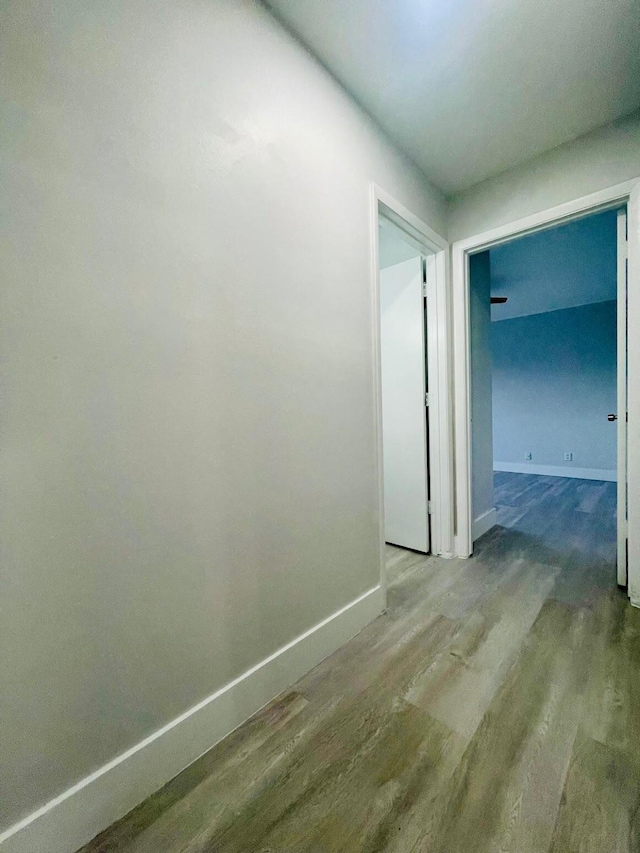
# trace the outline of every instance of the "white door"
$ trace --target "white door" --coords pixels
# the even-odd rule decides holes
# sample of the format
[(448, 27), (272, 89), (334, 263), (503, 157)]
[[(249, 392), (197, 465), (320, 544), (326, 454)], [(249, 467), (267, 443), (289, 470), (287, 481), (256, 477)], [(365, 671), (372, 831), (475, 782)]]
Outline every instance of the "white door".
[(628, 523), (627, 518), (627, 303), (627, 219), (625, 209), (618, 212), (617, 277), (617, 494), (617, 581), (620, 586), (627, 586)]
[(427, 553), (429, 549), (427, 428), (425, 399), (426, 385), (425, 331), (423, 297), (422, 258), (416, 257), (380, 271), (381, 345), (384, 484), (385, 540), (390, 543)]

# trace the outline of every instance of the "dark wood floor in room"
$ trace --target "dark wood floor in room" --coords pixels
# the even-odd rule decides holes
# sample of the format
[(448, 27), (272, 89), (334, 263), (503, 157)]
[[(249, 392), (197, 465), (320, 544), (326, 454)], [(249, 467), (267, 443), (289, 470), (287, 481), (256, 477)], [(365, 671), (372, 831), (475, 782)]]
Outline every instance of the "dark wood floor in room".
[(372, 853), (376, 851), (450, 853), (590, 853), (640, 850), (640, 610), (633, 609), (615, 583), (615, 484), (514, 474), (495, 475), (499, 525), (481, 539), (472, 559), (446, 561), (388, 547), (389, 611), (149, 800), (85, 848), (85, 853)]

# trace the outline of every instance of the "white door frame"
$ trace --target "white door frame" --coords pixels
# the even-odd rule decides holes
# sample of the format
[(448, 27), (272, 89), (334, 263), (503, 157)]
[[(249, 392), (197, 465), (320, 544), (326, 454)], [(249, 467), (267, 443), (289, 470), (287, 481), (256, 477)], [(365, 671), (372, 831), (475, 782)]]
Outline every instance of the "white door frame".
[[(627, 507), (627, 433), (628, 427), (626, 414), (628, 410), (627, 397), (628, 366), (627, 279), (627, 256), (628, 252), (627, 229), (627, 210), (619, 209), (617, 216), (617, 377), (616, 413), (620, 412), (617, 422), (617, 489), (617, 581), (620, 586), (628, 587), (628, 521), (620, 511), (620, 507)], [(624, 352), (624, 362), (619, 356)]]
[[(558, 225), (589, 214), (627, 204), (629, 252), (628, 269), (628, 302), (630, 325), (640, 325), (640, 177), (500, 226), (480, 234), (452, 243), (453, 359), (454, 394), (449, 406), (455, 413), (455, 434), (454, 438), (456, 515), (455, 554), (459, 557), (469, 557), (472, 550), (470, 388), (470, 350), (468, 258), (470, 254), (490, 248), (518, 236)], [(640, 530), (640, 443), (629, 441), (628, 462), (629, 504), (629, 530)], [(632, 603), (640, 607), (640, 536), (632, 536), (629, 542), (629, 593)], [(640, 423), (640, 375), (636, 379), (631, 366), (628, 389), (629, 433), (633, 437), (635, 424)], [(630, 346), (634, 344), (634, 337), (630, 336)]]
[(431, 553), (451, 558), (454, 554), (453, 499), (453, 440), (449, 390), (450, 384), (448, 270), (448, 242), (425, 223), (380, 187), (373, 182), (370, 193), (371, 229), (371, 262), (375, 408), (375, 436), (377, 448), (376, 471), (378, 487), (378, 511), (380, 538), (380, 567), (381, 584), (386, 596), (386, 575), (384, 521), (381, 368), (379, 252), (378, 224), (380, 214), (400, 228), (427, 257), (427, 366), (429, 378), (429, 463), (431, 512)]

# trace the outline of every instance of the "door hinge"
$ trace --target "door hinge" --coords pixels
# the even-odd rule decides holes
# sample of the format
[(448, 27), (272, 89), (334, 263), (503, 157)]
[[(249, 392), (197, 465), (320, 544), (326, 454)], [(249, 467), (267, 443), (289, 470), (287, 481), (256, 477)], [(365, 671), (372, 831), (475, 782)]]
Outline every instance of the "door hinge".
[(428, 407), (429, 407), (429, 392), (425, 393), (425, 406)]
[(427, 285), (426, 281), (423, 281), (422, 286), (422, 295), (425, 299), (427, 296)]
[(433, 514), (433, 505), (431, 500), (429, 500), (428, 503), (428, 513), (429, 515)]

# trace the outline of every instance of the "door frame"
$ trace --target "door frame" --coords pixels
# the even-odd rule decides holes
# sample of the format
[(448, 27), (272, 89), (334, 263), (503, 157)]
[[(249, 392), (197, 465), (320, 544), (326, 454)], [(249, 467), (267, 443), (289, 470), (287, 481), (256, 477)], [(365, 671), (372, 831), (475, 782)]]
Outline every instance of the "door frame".
[(427, 258), (427, 316), (426, 325), (427, 347), (426, 359), (429, 381), (429, 489), (431, 505), (431, 553), (445, 557), (454, 557), (453, 490), (453, 437), (449, 390), (450, 384), (448, 275), (449, 271), (449, 243), (401, 203), (376, 184), (371, 183), (370, 206), (372, 306), (372, 333), (374, 356), (374, 413), (376, 452), (376, 471), (378, 506), (381, 585), (386, 599), (387, 586), (384, 529), (384, 500), (382, 424), (379, 246), (378, 229), (380, 215), (395, 224)]
[[(616, 307), (617, 327), (616, 331), (617, 349), (617, 370), (616, 413), (621, 411), (625, 413), (624, 417), (618, 416), (616, 427), (617, 435), (617, 457), (616, 461), (617, 481), (616, 487), (617, 505), (617, 580), (619, 586), (628, 587), (628, 519), (622, 520), (619, 507), (628, 507), (627, 494), (627, 461), (628, 427), (626, 415), (628, 408), (627, 392), (628, 374), (628, 342), (627, 297), (628, 288), (627, 271), (628, 240), (627, 235), (627, 208), (618, 210), (617, 217), (617, 249), (616, 292), (617, 302)], [(620, 352), (624, 352), (624, 362), (621, 366)]]
[[(629, 326), (640, 325), (640, 178), (636, 178), (494, 228), (483, 233), (456, 241), (452, 245), (452, 319), (453, 379), (454, 393), (449, 405), (455, 413), (454, 451), (455, 455), (455, 500), (456, 510), (455, 555), (468, 558), (473, 552), (471, 492), (472, 485), (471, 446), (470, 328), (469, 255), (488, 249), (517, 237), (559, 225), (590, 214), (623, 205), (627, 205), (628, 241), (628, 298)], [(629, 494), (635, 497), (629, 501), (629, 530), (640, 528), (640, 445), (630, 440), (628, 451), (628, 474)], [(629, 595), (633, 604), (640, 607), (640, 535), (629, 540)], [(634, 382), (632, 366), (629, 372), (628, 396), (629, 432), (633, 436), (633, 426), (640, 421), (640, 376)]]

